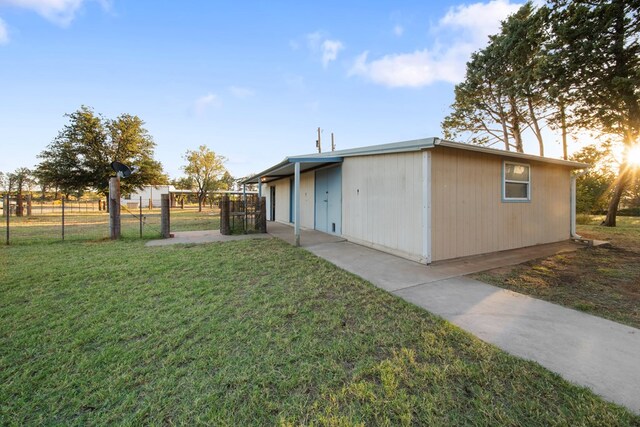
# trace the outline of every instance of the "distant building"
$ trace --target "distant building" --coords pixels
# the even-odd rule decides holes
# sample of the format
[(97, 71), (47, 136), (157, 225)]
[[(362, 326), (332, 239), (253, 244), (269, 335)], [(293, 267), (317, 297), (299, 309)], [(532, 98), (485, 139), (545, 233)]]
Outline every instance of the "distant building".
[(150, 206), (155, 207), (160, 207), (161, 203), (161, 194), (174, 194), (178, 191), (184, 191), (182, 190), (178, 190), (172, 185), (160, 185), (156, 186), (146, 186), (129, 194), (123, 194), (121, 200), (121, 204), (130, 208), (137, 208), (142, 199), (142, 206), (146, 207)]

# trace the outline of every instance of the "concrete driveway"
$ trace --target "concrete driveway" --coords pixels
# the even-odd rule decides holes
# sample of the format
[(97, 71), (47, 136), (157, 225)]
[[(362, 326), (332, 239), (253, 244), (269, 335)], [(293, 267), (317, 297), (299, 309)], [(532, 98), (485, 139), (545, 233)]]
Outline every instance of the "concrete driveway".
[[(505, 265), (510, 265), (568, 250), (576, 250), (579, 246), (568, 242), (500, 253), (430, 266), (416, 263), (314, 231), (304, 231), (301, 240), (303, 247), (313, 253), (412, 303), (444, 318), (481, 339), (517, 356), (537, 362), (575, 384), (587, 387), (607, 400), (623, 405), (636, 413), (640, 413), (640, 330), (473, 280), (463, 275)], [(293, 239), (292, 227), (269, 222), (269, 232), (288, 241)]]

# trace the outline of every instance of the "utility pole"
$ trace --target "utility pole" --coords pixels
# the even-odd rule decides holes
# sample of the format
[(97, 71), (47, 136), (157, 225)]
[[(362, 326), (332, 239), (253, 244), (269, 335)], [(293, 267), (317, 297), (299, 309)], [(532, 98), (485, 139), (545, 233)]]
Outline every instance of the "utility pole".
[(332, 131), (331, 136), (331, 151), (335, 151), (335, 143), (334, 138), (334, 134)]
[(318, 134), (318, 138), (316, 141), (316, 146), (318, 150), (318, 153), (320, 153), (322, 152), (321, 143), (321, 129), (319, 126), (317, 129)]

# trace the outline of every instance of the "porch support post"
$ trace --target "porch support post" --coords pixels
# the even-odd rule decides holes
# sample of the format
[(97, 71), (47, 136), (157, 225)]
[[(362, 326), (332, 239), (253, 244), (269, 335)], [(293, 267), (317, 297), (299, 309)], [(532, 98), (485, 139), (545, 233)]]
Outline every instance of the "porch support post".
[(422, 255), (423, 263), (428, 264), (432, 263), (432, 227), (431, 218), (432, 214), (431, 209), (431, 152), (425, 149), (422, 153), (422, 238)]
[(295, 162), (294, 165), (294, 226), (295, 242), (295, 246), (300, 246), (300, 162)]

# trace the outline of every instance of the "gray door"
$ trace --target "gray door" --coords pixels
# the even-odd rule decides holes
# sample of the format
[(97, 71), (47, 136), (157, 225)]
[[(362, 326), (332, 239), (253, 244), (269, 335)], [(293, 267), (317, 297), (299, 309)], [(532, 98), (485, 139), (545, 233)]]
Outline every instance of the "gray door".
[(341, 167), (335, 167), (329, 169), (317, 170), (315, 176), (315, 229), (327, 233), (341, 235), (341, 206), (342, 202), (341, 195)]

